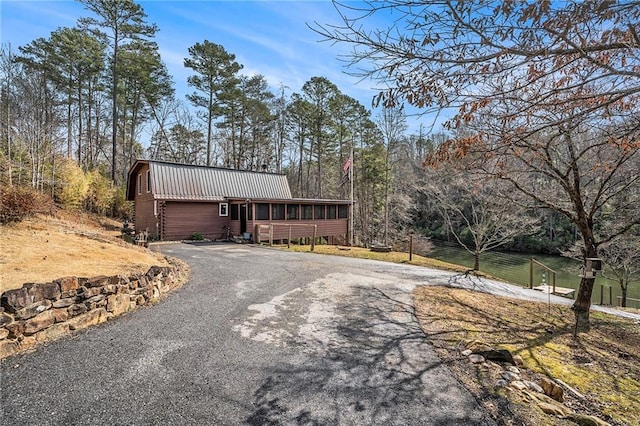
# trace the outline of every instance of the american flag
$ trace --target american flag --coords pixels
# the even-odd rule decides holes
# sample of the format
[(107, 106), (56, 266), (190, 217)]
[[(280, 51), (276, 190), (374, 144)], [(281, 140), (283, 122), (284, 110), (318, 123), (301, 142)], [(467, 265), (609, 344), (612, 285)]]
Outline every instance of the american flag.
[(345, 162), (345, 163), (343, 167), (343, 171), (346, 173), (347, 173), (351, 165), (351, 159), (349, 156)]

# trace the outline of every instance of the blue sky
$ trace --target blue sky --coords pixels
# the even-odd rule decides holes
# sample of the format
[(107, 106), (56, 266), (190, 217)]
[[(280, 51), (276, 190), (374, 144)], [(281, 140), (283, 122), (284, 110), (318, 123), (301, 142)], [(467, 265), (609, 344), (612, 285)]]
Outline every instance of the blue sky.
[[(159, 44), (161, 56), (174, 78), (177, 96), (184, 100), (185, 94), (191, 91), (186, 84), (187, 77), (193, 73), (182, 65), (189, 47), (206, 39), (223, 46), (227, 51), (236, 55), (236, 60), (244, 66), (242, 73), (246, 75), (263, 74), (275, 92), (284, 84), (287, 94), (301, 91), (303, 84), (313, 76), (324, 76), (337, 85), (342, 92), (360, 101), (366, 108), (371, 109), (371, 99), (376, 94), (371, 81), (361, 81), (345, 73), (344, 63), (337, 57), (348, 52), (349, 47), (320, 41), (321, 37), (306, 26), (315, 21), (324, 24), (339, 23), (339, 16), (330, 0), (274, 1), (232, 1), (202, 0), (198, 1), (164, 0), (146, 1), (137, 1), (144, 8), (148, 22), (158, 24), (159, 30), (154, 40)], [(75, 26), (78, 18), (91, 15), (79, 2), (68, 0), (0, 0), (0, 36), (2, 43), (10, 43), (13, 51), (39, 37), (48, 38), (51, 32), (58, 28)], [(418, 129), (418, 118), (408, 118), (409, 129)]]

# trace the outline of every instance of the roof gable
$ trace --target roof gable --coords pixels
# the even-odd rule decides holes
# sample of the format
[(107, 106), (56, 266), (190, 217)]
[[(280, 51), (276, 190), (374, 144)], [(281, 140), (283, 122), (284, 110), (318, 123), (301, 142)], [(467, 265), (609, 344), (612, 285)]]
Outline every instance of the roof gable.
[[(292, 198), (286, 175), (265, 173), (210, 167), (151, 161), (144, 161), (150, 165), (151, 172), (152, 190), (155, 199), (206, 201), (221, 201), (227, 198), (257, 198), (288, 199)], [(131, 176), (137, 167), (134, 163), (129, 176), (130, 181), (136, 176)]]

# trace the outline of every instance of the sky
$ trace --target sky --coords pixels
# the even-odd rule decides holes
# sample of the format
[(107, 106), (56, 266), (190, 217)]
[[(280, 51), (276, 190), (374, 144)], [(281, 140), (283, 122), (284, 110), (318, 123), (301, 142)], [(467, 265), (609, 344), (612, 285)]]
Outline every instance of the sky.
[[(192, 92), (185, 81), (192, 71), (183, 66), (183, 59), (188, 56), (188, 47), (205, 40), (222, 45), (228, 52), (236, 55), (236, 61), (245, 66), (241, 72), (245, 75), (261, 74), (266, 78), (275, 94), (284, 87), (285, 93), (301, 92), (303, 84), (314, 76), (326, 77), (344, 93), (356, 99), (370, 111), (372, 97), (377, 94), (372, 81), (363, 81), (346, 73), (345, 63), (338, 57), (348, 53), (349, 46), (321, 42), (321, 36), (308, 28), (307, 24), (339, 24), (339, 15), (330, 0), (283, 0), (239, 1), (204, 0), (194, 1), (172, 0), (137, 0), (147, 15), (147, 22), (157, 24), (159, 31), (154, 39), (158, 44), (161, 56), (174, 80), (177, 97), (184, 100), (186, 94)], [(0, 40), (3, 44), (10, 43), (13, 51), (40, 37), (48, 38), (58, 27), (75, 27), (78, 18), (92, 15), (80, 3), (70, 0), (0, 0)], [(409, 131), (417, 131), (421, 119), (408, 116)], [(373, 119), (378, 114), (374, 109)]]

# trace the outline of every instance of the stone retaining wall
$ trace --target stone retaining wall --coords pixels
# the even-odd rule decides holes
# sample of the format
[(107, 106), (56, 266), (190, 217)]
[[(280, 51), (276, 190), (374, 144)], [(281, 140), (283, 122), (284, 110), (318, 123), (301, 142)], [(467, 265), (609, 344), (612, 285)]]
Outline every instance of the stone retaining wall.
[(38, 344), (50, 341), (70, 334), (74, 331), (93, 325), (99, 324), (142, 305), (148, 304), (158, 299), (164, 294), (182, 285), (188, 278), (188, 266), (179, 260), (168, 258), (169, 267), (152, 266), (147, 273), (129, 276), (100, 276), (92, 278), (64, 277), (49, 283), (25, 284), (21, 288), (7, 291), (0, 295), (0, 359), (31, 348)]

